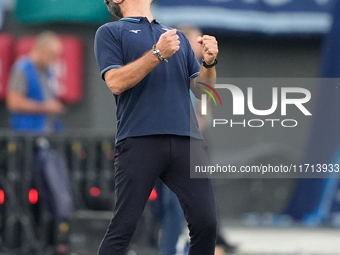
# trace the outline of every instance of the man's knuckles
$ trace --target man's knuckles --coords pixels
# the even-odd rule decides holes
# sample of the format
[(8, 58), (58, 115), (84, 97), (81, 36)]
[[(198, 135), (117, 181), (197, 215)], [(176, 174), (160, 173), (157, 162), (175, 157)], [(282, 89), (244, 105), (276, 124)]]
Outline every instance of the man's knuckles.
[(203, 40), (215, 40), (217, 39), (213, 36), (208, 35), (204, 35), (203, 38)]

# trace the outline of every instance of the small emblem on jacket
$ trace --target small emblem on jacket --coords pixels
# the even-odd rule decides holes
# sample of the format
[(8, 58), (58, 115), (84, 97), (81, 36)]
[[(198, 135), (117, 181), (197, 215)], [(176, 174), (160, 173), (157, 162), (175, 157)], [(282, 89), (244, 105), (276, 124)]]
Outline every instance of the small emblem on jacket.
[(130, 30), (128, 31), (132, 32), (136, 34), (142, 30)]

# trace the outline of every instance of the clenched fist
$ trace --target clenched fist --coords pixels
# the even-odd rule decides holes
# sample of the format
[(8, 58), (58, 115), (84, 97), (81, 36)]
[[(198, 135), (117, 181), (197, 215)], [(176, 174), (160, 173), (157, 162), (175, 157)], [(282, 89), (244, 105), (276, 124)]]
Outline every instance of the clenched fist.
[(169, 30), (161, 35), (157, 44), (156, 43), (156, 48), (158, 51), (159, 49), (161, 53), (163, 58), (169, 58), (177, 52), (180, 48), (180, 42), (179, 37), (177, 34), (177, 29), (172, 29), (174, 30)]
[(202, 54), (204, 59), (207, 64), (212, 64), (214, 63), (218, 53), (218, 44), (216, 38), (212, 36), (206, 35), (205, 34), (202, 38), (201, 36), (197, 38), (198, 43), (201, 44)]

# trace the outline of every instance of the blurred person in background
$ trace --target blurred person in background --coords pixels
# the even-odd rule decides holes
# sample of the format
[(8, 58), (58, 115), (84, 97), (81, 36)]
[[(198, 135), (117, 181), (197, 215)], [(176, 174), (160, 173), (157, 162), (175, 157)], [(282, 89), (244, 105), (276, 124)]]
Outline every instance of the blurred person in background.
[(104, 0), (110, 12), (121, 18), (119, 21), (105, 24), (97, 30), (95, 41), (95, 53), (101, 74), (116, 99), (118, 124), (115, 151), (115, 202), (114, 215), (99, 249), (99, 255), (121, 255), (125, 254), (151, 191), (158, 177), (178, 196), (190, 230), (190, 255), (211, 255), (215, 254), (216, 226), (215, 198), (211, 180), (207, 178), (197, 179), (190, 178), (190, 155), (196, 156), (194, 164), (207, 166), (206, 145), (201, 134), (194, 114), (189, 95), (189, 84), (196, 88), (197, 82), (189, 82), (198, 77), (215, 79), (218, 49), (216, 39), (211, 36), (202, 36), (196, 41), (200, 44), (204, 59), (202, 68), (197, 60), (185, 35), (175, 29), (166, 28), (154, 19), (150, 9), (152, 0)]
[[(10, 124), (13, 131), (20, 134), (27, 134), (44, 135), (62, 131), (62, 124), (58, 116), (64, 112), (64, 106), (57, 98), (53, 87), (55, 79), (51, 66), (61, 55), (63, 50), (62, 43), (58, 35), (50, 31), (45, 31), (37, 36), (33, 47), (28, 55), (17, 60), (13, 67), (10, 79), (6, 102), (10, 115)], [(40, 137), (37, 140), (37, 148), (34, 161), (33, 182), (39, 192), (43, 207), (51, 214), (54, 231), (51, 238), (52, 244), (57, 243), (56, 250), (58, 254), (64, 254), (68, 252), (67, 240), (69, 227), (67, 222), (73, 209), (73, 204), (66, 160), (63, 155), (50, 148), (49, 142), (46, 138)]]
[(13, 131), (23, 133), (27, 132), (32, 133), (46, 133), (60, 130), (61, 124), (56, 116), (64, 112), (64, 106), (57, 100), (53, 86), (53, 74), (50, 67), (60, 56), (62, 52), (62, 44), (58, 36), (50, 31), (39, 34), (34, 45), (28, 56), (19, 59), (14, 65), (9, 84), (6, 101), (10, 114), (10, 124)]

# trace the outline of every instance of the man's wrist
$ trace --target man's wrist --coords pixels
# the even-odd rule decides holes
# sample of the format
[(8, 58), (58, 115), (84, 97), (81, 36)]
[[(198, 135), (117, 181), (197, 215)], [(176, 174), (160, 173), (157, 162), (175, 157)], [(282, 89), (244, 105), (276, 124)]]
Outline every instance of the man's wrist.
[(159, 60), (161, 62), (165, 61), (168, 62), (168, 60), (162, 56), (162, 54), (160, 50), (156, 49), (156, 45), (153, 45), (152, 50), (153, 53)]
[(213, 63), (207, 63), (203, 58), (202, 63), (205, 68), (211, 68), (217, 65), (218, 62), (217, 59), (216, 57)]

